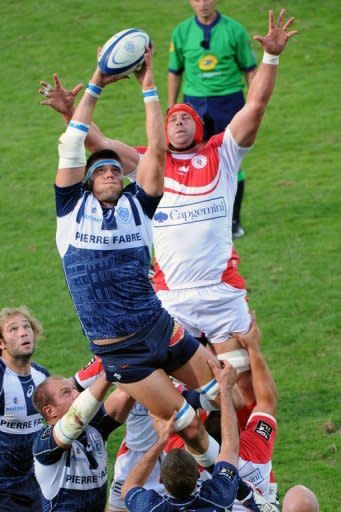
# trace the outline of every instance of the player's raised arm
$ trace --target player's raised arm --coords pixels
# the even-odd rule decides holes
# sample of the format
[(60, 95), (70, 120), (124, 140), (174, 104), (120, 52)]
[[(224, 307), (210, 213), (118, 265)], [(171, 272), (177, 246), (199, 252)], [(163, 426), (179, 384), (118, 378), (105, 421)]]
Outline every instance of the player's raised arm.
[[(70, 122), (76, 109), (75, 101), (79, 93), (83, 87), (83, 83), (78, 83), (71, 89), (66, 89), (63, 85), (57, 73), (53, 74), (54, 86), (44, 80), (40, 81), (39, 93), (45, 98), (39, 104), (48, 106), (57, 112), (61, 114), (67, 125)], [(89, 127), (85, 142), (85, 146), (88, 151), (93, 152), (103, 149), (109, 149), (113, 150), (120, 155), (122, 161), (124, 174), (128, 174), (136, 169), (139, 159), (139, 155), (135, 148), (118, 140), (110, 138), (103, 134), (98, 126), (93, 121)]]
[(136, 181), (146, 193), (152, 196), (158, 196), (162, 194), (163, 188), (164, 168), (167, 148), (163, 122), (163, 118), (153, 75), (152, 62), (152, 51), (149, 47), (146, 50), (144, 63), (141, 70), (134, 73), (141, 87), (145, 104), (146, 122), (147, 150), (143, 158), (139, 163), (137, 171)]
[(59, 164), (56, 179), (56, 185), (60, 187), (66, 187), (81, 182), (84, 176), (86, 163), (85, 142), (92, 120), (93, 112), (103, 87), (111, 83), (120, 79), (114, 76), (108, 76), (103, 74), (97, 66), (96, 69), (85, 90), (80, 102), (76, 108), (69, 124), (66, 130), (59, 139), (58, 153), (59, 151)]
[(284, 49), (289, 39), (297, 33), (297, 30), (288, 31), (294, 20), (293, 16), (286, 22), (284, 23), (285, 9), (281, 9), (277, 24), (275, 23), (273, 11), (269, 11), (269, 30), (266, 36), (257, 35), (253, 38), (260, 43), (264, 51), (264, 56), (255, 76), (252, 81), (248, 92), (246, 104), (234, 117), (230, 124), (230, 129), (233, 136), (238, 145), (244, 147), (248, 147), (253, 144), (267, 105), (271, 97), (275, 84), (280, 55)]

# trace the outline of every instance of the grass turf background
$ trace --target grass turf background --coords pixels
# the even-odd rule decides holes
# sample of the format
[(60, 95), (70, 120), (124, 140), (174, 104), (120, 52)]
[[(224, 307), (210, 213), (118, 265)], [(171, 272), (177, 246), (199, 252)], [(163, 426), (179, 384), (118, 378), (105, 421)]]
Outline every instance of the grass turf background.
[[(314, 1), (286, 1), (287, 14), (295, 16), (300, 34), (291, 41), (281, 59), (278, 83), (254, 148), (245, 161), (247, 187), (242, 213), (246, 237), (236, 243), (242, 259), (241, 271), (247, 277), (251, 307), (255, 308), (264, 337), (263, 348), (277, 382), (279, 397), (279, 433), (274, 459), (274, 467), (282, 496), (289, 486), (300, 481), (317, 492), (323, 512), (335, 511), (339, 507), (340, 473), (340, 272), (340, 179), (338, 175), (340, 142), (340, 105), (338, 92), (341, 75), (336, 53), (340, 48), (340, 4), (336, 1)], [(0, 144), (0, 223), (1, 243), (0, 264), (0, 306), (27, 305), (42, 322), (46, 333), (37, 350), (35, 359), (55, 373), (71, 374), (88, 360), (87, 342), (83, 337), (67, 291), (55, 245), (55, 221), (52, 183), (57, 162), (56, 141), (63, 129), (63, 122), (53, 111), (39, 106), (39, 79), (51, 80), (56, 71), (68, 88), (80, 81), (86, 82), (94, 69), (96, 48), (115, 32), (131, 26), (138, 26), (149, 32), (155, 44), (155, 74), (162, 105), (166, 108), (167, 57), (170, 33), (175, 24), (191, 14), (188, 2), (157, 0), (150, 5), (138, 0), (93, 3), (89, 1), (67, 0), (42, 3), (35, 0), (0, 3), (2, 25), (0, 43), (2, 64), (0, 110), (2, 118)], [(134, 145), (145, 143), (143, 102), (135, 80), (131, 79), (106, 88), (97, 106), (95, 120), (106, 134)], [(278, 12), (282, 4), (276, 1), (217, 1), (218, 10), (244, 23), (250, 35), (267, 33), (267, 11), (271, 8)], [(111, 460), (122, 432), (116, 432), (109, 446)], [(253, 45), (259, 61), (262, 53), (255, 41)]]

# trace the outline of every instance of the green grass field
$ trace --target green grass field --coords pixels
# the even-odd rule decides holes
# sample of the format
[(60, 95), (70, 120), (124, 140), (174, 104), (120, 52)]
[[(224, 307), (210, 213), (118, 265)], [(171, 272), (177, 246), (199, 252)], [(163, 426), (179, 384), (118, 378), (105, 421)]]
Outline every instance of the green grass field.
[[(281, 59), (278, 84), (272, 99), (256, 144), (244, 164), (247, 175), (247, 190), (243, 210), (243, 224), (248, 235), (236, 244), (242, 258), (242, 271), (248, 282), (251, 308), (255, 308), (264, 337), (264, 350), (277, 382), (279, 395), (279, 434), (274, 460), (274, 467), (282, 496), (289, 486), (300, 482), (312, 488), (319, 497), (322, 512), (340, 511), (340, 271), (340, 179), (338, 175), (341, 133), (339, 90), (341, 75), (337, 52), (340, 48), (340, 4), (337, 0), (289, 1), (284, 5), (294, 17), (300, 34), (290, 42)], [(54, 112), (39, 105), (39, 79), (52, 80), (52, 73), (57, 71), (67, 87), (88, 79), (94, 68), (96, 49), (113, 33), (130, 26), (138, 26), (148, 31), (155, 43), (156, 80), (162, 103), (166, 109), (166, 83), (169, 36), (174, 25), (191, 13), (186, 0), (156, 0), (150, 5), (139, 0), (92, 3), (88, 0), (63, 0), (41, 3), (36, 0), (14, 1), (0, 4), (2, 27), (0, 37), (2, 72), (0, 159), (0, 228), (2, 249), (0, 255), (0, 307), (26, 304), (43, 323), (46, 335), (39, 345), (35, 359), (55, 373), (71, 374), (88, 359), (88, 349), (67, 291), (55, 245), (55, 222), (52, 184), (57, 163), (56, 141), (63, 129), (63, 122)], [(136, 82), (132, 78), (107, 89), (98, 104), (95, 120), (106, 134), (132, 144), (145, 143), (143, 103)], [(218, 9), (243, 23), (251, 34), (267, 32), (267, 9), (272, 8), (278, 11), (282, 4), (276, 1), (236, 0), (218, 0)], [(109, 448), (112, 454), (121, 434), (117, 433)], [(254, 47), (259, 61), (262, 54), (255, 42)]]

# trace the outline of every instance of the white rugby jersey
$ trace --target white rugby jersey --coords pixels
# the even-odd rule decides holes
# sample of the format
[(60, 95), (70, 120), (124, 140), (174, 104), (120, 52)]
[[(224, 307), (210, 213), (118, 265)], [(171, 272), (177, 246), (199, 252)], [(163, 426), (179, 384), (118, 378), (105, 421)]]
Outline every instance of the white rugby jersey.
[(179, 289), (216, 284), (223, 281), (236, 286), (235, 282), (231, 283), (231, 272), (234, 276), (234, 266), (229, 263), (232, 253), (232, 216), (234, 200), (237, 187), (237, 175), (242, 159), (249, 148), (239, 147), (234, 140), (228, 127), (224, 133), (214, 136), (194, 154), (168, 153), (165, 174), (164, 194), (153, 218), (153, 236), (156, 264), (155, 286), (157, 291), (161, 289)]
[(152, 419), (148, 413), (148, 411), (143, 405), (136, 401), (128, 416), (126, 424), (126, 432), (124, 442), (129, 449), (136, 451), (146, 452), (158, 439), (158, 437), (153, 427), (153, 423)]
[(35, 388), (49, 376), (47, 369), (31, 362), (31, 373), (25, 377), (19, 375), (6, 366), (4, 362), (0, 357), (0, 488), (7, 488), (14, 484), (18, 485), (32, 474), (33, 470), (32, 443), (35, 435), (42, 427), (42, 417), (34, 408), (32, 402), (32, 396)]
[(151, 219), (161, 197), (150, 197), (134, 183), (126, 187), (114, 208), (102, 208), (101, 204), (90, 191), (84, 191), (80, 183), (66, 188), (55, 187), (57, 215), (57, 246), (62, 260), (67, 283), (78, 315), (85, 333), (90, 340), (110, 338), (136, 332), (151, 325), (161, 311), (161, 305), (154, 292), (148, 278), (152, 242), (151, 227)]

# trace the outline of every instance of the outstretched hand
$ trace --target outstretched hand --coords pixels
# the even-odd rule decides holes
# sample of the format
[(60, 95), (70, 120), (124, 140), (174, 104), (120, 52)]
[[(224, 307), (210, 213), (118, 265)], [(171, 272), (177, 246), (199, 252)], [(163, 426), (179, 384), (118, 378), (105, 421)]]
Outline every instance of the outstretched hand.
[(219, 385), (221, 390), (224, 389), (231, 389), (236, 382), (237, 378), (237, 373), (233, 366), (227, 361), (223, 361), (224, 365), (225, 366), (221, 366), (221, 362), (218, 360), (211, 360), (207, 360), (209, 365), (212, 370), (213, 374)]
[(299, 32), (296, 30), (288, 31), (289, 27), (291, 26), (294, 21), (294, 17), (289, 18), (289, 20), (284, 24), (285, 9), (281, 9), (278, 19), (277, 26), (274, 19), (274, 14), (272, 10), (269, 11), (269, 30), (266, 36), (255, 35), (253, 39), (259, 42), (262, 46), (264, 50), (268, 53), (272, 55), (278, 55), (282, 52), (286, 45), (288, 40)]
[(40, 86), (39, 93), (46, 98), (39, 103), (42, 105), (47, 105), (63, 115), (72, 117), (74, 109), (74, 103), (79, 91), (83, 88), (83, 84), (79, 83), (70, 90), (65, 89), (62, 84), (57, 74), (54, 74), (53, 77), (55, 85), (51, 86), (48, 82), (44, 81), (40, 81)]
[(144, 56), (144, 60), (142, 65), (139, 69), (134, 72), (136, 78), (140, 85), (143, 90), (146, 90), (150, 88), (155, 86), (152, 66), (152, 62), (153, 48), (151, 47), (146, 47)]
[(169, 437), (174, 430), (174, 424), (176, 416), (176, 410), (171, 417), (170, 419), (166, 420), (165, 420), (153, 415), (151, 415), (153, 422), (154, 428), (161, 442), (165, 443), (168, 441)]
[(249, 349), (258, 349), (260, 344), (261, 338), (261, 332), (257, 325), (255, 311), (253, 311), (251, 315), (251, 322), (249, 330), (246, 334), (237, 333), (233, 333), (233, 337), (237, 339), (237, 340), (244, 348)]

